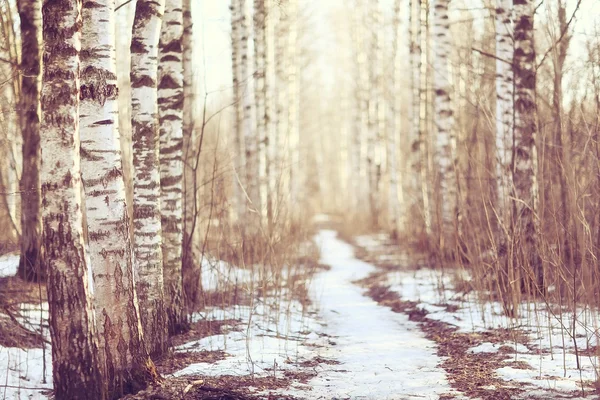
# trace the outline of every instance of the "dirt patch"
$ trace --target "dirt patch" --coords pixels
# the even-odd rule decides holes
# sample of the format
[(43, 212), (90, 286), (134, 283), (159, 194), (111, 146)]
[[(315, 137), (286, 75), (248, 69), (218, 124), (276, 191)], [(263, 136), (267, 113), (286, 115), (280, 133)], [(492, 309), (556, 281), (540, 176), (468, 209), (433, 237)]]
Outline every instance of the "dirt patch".
[(224, 334), (231, 331), (241, 330), (242, 321), (239, 319), (227, 319), (223, 320), (203, 320), (190, 324), (190, 329), (182, 334), (176, 335), (171, 338), (171, 346), (179, 346), (189, 342), (199, 340), (206, 337), (220, 334)]
[[(198, 375), (184, 378), (171, 378), (135, 395), (128, 395), (122, 400), (170, 400), (174, 399), (191, 400), (296, 400), (290, 396), (269, 392), (289, 387), (290, 380), (286, 378), (253, 378), (249, 376), (236, 376), (206, 377)], [(268, 393), (257, 395), (256, 391)]]
[(6, 347), (33, 348), (41, 348), (44, 341), (43, 337), (39, 333), (34, 332), (22, 323), (23, 319), (21, 314), (22, 304), (34, 304), (38, 305), (47, 301), (45, 284), (28, 282), (18, 277), (0, 277), (0, 345)]
[(46, 287), (44, 283), (29, 282), (15, 276), (8, 277), (0, 277), (0, 304), (9, 307), (14, 307), (21, 303), (35, 304), (39, 304), (42, 302), (47, 302)]
[[(505, 352), (489, 353), (473, 353), (468, 350), (486, 341), (498, 343), (511, 338), (506, 330), (489, 331), (484, 333), (459, 333), (457, 327), (449, 324), (428, 318), (426, 310), (419, 308), (415, 302), (401, 300), (397, 293), (390, 291), (388, 287), (372, 284), (367, 290), (367, 295), (379, 304), (388, 307), (394, 312), (408, 314), (410, 321), (418, 322), (427, 339), (435, 341), (438, 346), (437, 355), (443, 359), (440, 365), (447, 373), (449, 381), (453, 387), (469, 396), (489, 400), (498, 400), (511, 399), (516, 395), (524, 392), (526, 390), (515, 387), (507, 387), (505, 382), (496, 376), (495, 370), (504, 365), (509, 365), (505, 361), (511, 359), (511, 355)], [(514, 331), (509, 333), (514, 336)]]
[(322, 364), (331, 365), (338, 365), (342, 364), (338, 361), (333, 359), (328, 359), (318, 356), (317, 357), (299, 363), (299, 366), (306, 368), (313, 368), (317, 366)]
[(215, 351), (202, 350), (200, 351), (175, 352), (155, 361), (155, 364), (159, 373), (163, 375), (171, 374), (195, 363), (213, 363), (225, 359), (228, 355), (223, 351), (219, 350)]

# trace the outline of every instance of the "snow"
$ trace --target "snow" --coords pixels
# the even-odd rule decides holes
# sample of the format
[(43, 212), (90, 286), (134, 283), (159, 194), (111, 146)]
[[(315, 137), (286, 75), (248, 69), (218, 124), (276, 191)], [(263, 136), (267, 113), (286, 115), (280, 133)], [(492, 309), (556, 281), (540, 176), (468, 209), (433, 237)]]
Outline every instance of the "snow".
[[(213, 363), (194, 363), (176, 372), (172, 376), (200, 375), (269, 376), (284, 377), (287, 370), (312, 374), (306, 383), (296, 382), (289, 388), (277, 391), (301, 399), (437, 399), (443, 394), (463, 398), (449, 384), (434, 342), (426, 339), (417, 323), (408, 320), (406, 315), (380, 306), (364, 294), (364, 290), (353, 282), (369, 275), (376, 267), (355, 258), (352, 246), (338, 239), (335, 231), (323, 230), (314, 237), (321, 251), (320, 263), (329, 265), (331, 269), (318, 272), (310, 282), (309, 293), (313, 304), (304, 307), (283, 287), (268, 293), (254, 285), (259, 279), (252, 274), (267, 274), (258, 266), (247, 270), (207, 257), (202, 261), (204, 290), (221, 290), (237, 284), (253, 295), (251, 305), (235, 305), (225, 308), (212, 307), (193, 315), (193, 320), (239, 320), (240, 324), (222, 327), (223, 333), (190, 342), (178, 347), (175, 351), (223, 350), (228, 357)], [(494, 328), (517, 328), (524, 333), (527, 340), (522, 343), (512, 337), (505, 342), (485, 341), (475, 344), (468, 352), (476, 354), (496, 353), (503, 345), (511, 348), (507, 362), (499, 364), (495, 374), (508, 385), (525, 388), (524, 397), (533, 395), (543, 398), (571, 398), (581, 392), (583, 382), (587, 398), (594, 398), (588, 385), (596, 379), (597, 358), (592, 350), (597, 344), (597, 322), (600, 316), (596, 310), (581, 308), (560, 314), (541, 303), (522, 304), (518, 318), (506, 318), (500, 304), (493, 302), (480, 303), (475, 293), (463, 294), (453, 291), (454, 273), (423, 268), (414, 271), (395, 271), (388, 274), (386, 283), (405, 300), (413, 301), (430, 313), (426, 317), (453, 324), (462, 333), (484, 332)], [(49, 345), (45, 353), (45, 376), (43, 349), (0, 348), (0, 396), (4, 399), (44, 399), (51, 387), (51, 353)], [(40, 320), (47, 336), (47, 306), (23, 305), (20, 320), (26, 326), (39, 331)], [(362, 237), (361, 243), (381, 249), (385, 247), (385, 236)], [(7, 264), (16, 271), (17, 256), (0, 258), (0, 275)], [(578, 349), (592, 355), (575, 357), (573, 339)], [(303, 364), (318, 357), (332, 362)], [(468, 274), (463, 271), (460, 278), (469, 279)], [(378, 260), (394, 259), (388, 255)]]
[(18, 267), (19, 263), (19, 254), (11, 253), (0, 256), (0, 277), (5, 277), (14, 276), (17, 272)]
[(202, 268), (201, 275), (203, 291), (217, 291), (231, 285), (236, 286), (248, 283), (252, 281), (252, 272), (235, 266), (226, 262), (207, 256), (203, 256), (201, 264)]
[(47, 348), (45, 352), (46, 369), (44, 378), (44, 351), (41, 349), (30, 349), (4, 348), (0, 346), (0, 397), (7, 400), (36, 399), (47, 398), (41, 393), (52, 388), (51, 352)]
[[(351, 282), (369, 275), (375, 268), (355, 258), (351, 246), (339, 240), (334, 231), (321, 231), (315, 239), (321, 248), (321, 263), (331, 266), (330, 270), (318, 273), (311, 282), (310, 295), (317, 308), (307, 311), (295, 300), (278, 301), (272, 298), (258, 298), (257, 303), (251, 307), (238, 305), (227, 309), (212, 308), (205, 313), (194, 315), (195, 319), (220, 319), (239, 318), (243, 321), (241, 330), (233, 330), (182, 345), (176, 351), (211, 350), (223, 350), (230, 356), (215, 363), (196, 363), (176, 372), (175, 376), (198, 374), (213, 376), (230, 375), (280, 376), (287, 369), (302, 370), (298, 364), (318, 357), (338, 363), (323, 363), (304, 369), (310, 373), (319, 373), (305, 384), (298, 383), (280, 392), (303, 399), (360, 398), (376, 399), (437, 398), (443, 393), (454, 393), (446, 380), (444, 371), (437, 366), (440, 361), (433, 342), (425, 339), (418, 326), (402, 314), (398, 314), (378, 305), (363, 294), (363, 290)], [(283, 313), (272, 315), (278, 309), (286, 309)]]
[[(8, 400), (35, 399), (43, 399), (47, 398), (44, 393), (52, 388), (52, 370), (51, 349), (49, 345), (45, 350), (40, 348), (26, 349), (0, 346), (0, 398)], [(45, 336), (48, 340), (49, 333), (47, 328), (48, 304), (43, 302), (41, 309), (40, 305), (24, 304), (19, 305), (19, 314), (17, 318), (22, 325), (33, 331), (40, 331), (40, 319), (41, 317)]]
[[(341, 365), (319, 365), (318, 375), (307, 384), (312, 388), (309, 398), (320, 398), (327, 399), (341, 397), (377, 399), (438, 398), (440, 394), (453, 392), (446, 379), (444, 371), (436, 365), (441, 361), (437, 356), (434, 343), (424, 338), (417, 325), (409, 320), (406, 315), (394, 313), (389, 309), (379, 306), (363, 294), (363, 290), (351, 282), (363, 278), (373, 271), (374, 267), (355, 258), (352, 247), (338, 239), (335, 232), (324, 230), (317, 235), (316, 240), (321, 249), (321, 263), (331, 266), (329, 271), (322, 272), (315, 277), (311, 291), (320, 309), (322, 318), (327, 325), (327, 332), (336, 344), (315, 350), (320, 356), (340, 361)], [(292, 391), (288, 394), (301, 396), (302, 392)]]
[[(534, 391), (541, 397), (550, 397), (571, 396), (574, 391), (581, 392), (582, 384), (591, 385), (597, 378), (596, 372), (599, 360), (594, 349), (598, 342), (597, 326), (600, 316), (598, 311), (580, 307), (575, 312), (567, 310), (561, 314), (548, 309), (548, 305), (542, 302), (522, 303), (519, 308), (518, 318), (508, 318), (499, 302), (480, 302), (475, 292), (465, 295), (455, 292), (453, 283), (457, 274), (462, 279), (470, 279), (464, 269), (452, 272), (422, 268), (415, 271), (402, 270), (389, 273), (386, 284), (404, 300), (417, 302), (417, 307), (427, 310), (429, 319), (437, 320), (456, 326), (461, 333), (479, 333), (498, 328), (518, 329), (525, 334), (527, 345), (510, 340), (502, 343), (495, 343), (484, 342), (470, 349), (470, 353), (496, 353), (501, 346), (508, 346), (514, 349), (514, 361), (519, 361), (524, 368), (511, 366), (499, 366), (495, 373), (509, 385), (519, 383), (528, 389), (528, 396)], [(380, 249), (383, 241), (379, 235), (361, 239), (366, 248)], [(585, 350), (595, 356), (575, 356), (574, 337), (579, 351)], [(444, 305), (449, 305), (459, 307), (455, 312), (449, 312)], [(592, 389), (587, 388), (586, 393), (588, 399)], [(580, 369), (576, 367), (579, 359)]]
[(193, 320), (205, 319), (214, 320), (241, 319), (243, 323), (238, 329), (233, 329), (223, 334), (210, 336), (196, 341), (189, 342), (176, 348), (180, 352), (199, 350), (222, 350), (228, 354), (228, 358), (212, 363), (194, 363), (172, 375), (177, 376), (197, 374), (208, 376), (230, 375), (239, 376), (245, 375), (281, 377), (281, 371), (291, 368), (293, 364), (308, 360), (311, 353), (311, 346), (322, 340), (316, 335), (306, 335), (318, 326), (317, 320), (307, 315), (303, 315), (301, 304), (293, 300), (285, 304), (285, 311), (277, 315), (276, 310), (276, 303), (273, 298), (265, 299), (259, 298), (256, 306), (233, 306), (226, 309), (212, 308), (206, 312), (194, 314)]

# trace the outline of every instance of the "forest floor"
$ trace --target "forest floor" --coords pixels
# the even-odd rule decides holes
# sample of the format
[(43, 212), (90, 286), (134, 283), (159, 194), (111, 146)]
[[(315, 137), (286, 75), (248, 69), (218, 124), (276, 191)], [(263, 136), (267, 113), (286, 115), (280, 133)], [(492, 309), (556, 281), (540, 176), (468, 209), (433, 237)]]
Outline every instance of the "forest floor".
[[(321, 253), (320, 268), (293, 268), (277, 279), (264, 272), (258, 281), (251, 271), (208, 258), (203, 261), (203, 287), (205, 298), (212, 299), (192, 317), (192, 331), (174, 338), (172, 355), (156, 362), (165, 382), (129, 399), (369, 399), (531, 399), (596, 398), (596, 331), (576, 321), (600, 321), (595, 311), (583, 310), (577, 313), (575, 325), (567, 316), (544, 304), (523, 305), (519, 318), (506, 318), (499, 304), (479, 301), (475, 292), (462, 290), (469, 278), (464, 272), (447, 269), (442, 271), (427, 268), (427, 263), (408, 255), (385, 235), (375, 234), (342, 240), (335, 231), (322, 229), (313, 237)], [(34, 334), (23, 346), (5, 340), (0, 343), (0, 399), (39, 399), (51, 395), (51, 365), (49, 345)], [(41, 328), (47, 338), (47, 306), (34, 304), (20, 303), (17, 321), (34, 333)], [(0, 275), (9, 276), (15, 267), (15, 255), (0, 258)], [(35, 288), (29, 288), (34, 303)]]

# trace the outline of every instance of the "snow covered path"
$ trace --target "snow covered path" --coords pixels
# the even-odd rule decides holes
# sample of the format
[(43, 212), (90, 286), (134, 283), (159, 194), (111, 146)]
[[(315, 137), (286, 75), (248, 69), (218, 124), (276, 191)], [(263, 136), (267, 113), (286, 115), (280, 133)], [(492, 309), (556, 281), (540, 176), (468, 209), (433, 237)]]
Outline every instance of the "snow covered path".
[(330, 270), (318, 274), (314, 279), (311, 289), (311, 296), (321, 310), (321, 316), (326, 324), (324, 331), (331, 336), (329, 346), (317, 350), (321, 357), (338, 360), (342, 365), (320, 365), (318, 369), (319, 375), (307, 383), (312, 387), (310, 399), (348, 398), (353, 399), (438, 399), (441, 394), (457, 394), (450, 387), (443, 370), (437, 366), (440, 360), (436, 353), (434, 343), (424, 338), (417, 324), (408, 320), (406, 315), (392, 312), (389, 308), (382, 307), (363, 294), (364, 290), (351, 282), (365, 277), (374, 270), (373, 266), (355, 258), (352, 246), (338, 239), (335, 231), (323, 230), (315, 238), (321, 250), (321, 263), (331, 266)]

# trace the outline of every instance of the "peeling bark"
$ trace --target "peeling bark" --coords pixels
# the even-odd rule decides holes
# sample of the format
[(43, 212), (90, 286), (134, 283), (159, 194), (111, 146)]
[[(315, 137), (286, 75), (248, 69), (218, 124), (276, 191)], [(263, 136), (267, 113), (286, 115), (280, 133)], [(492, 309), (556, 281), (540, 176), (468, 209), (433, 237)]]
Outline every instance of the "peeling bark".
[(144, 337), (150, 354), (162, 354), (166, 349), (166, 338), (167, 334), (164, 305), (162, 239), (160, 201), (159, 144), (159, 129), (157, 95), (158, 44), (165, 4), (165, 0), (137, 0), (131, 43), (131, 55), (132, 133), (134, 172), (133, 227), (134, 248), (136, 263), (136, 287), (139, 300)]
[(44, 65), (43, 71), (44, 75), (41, 97), (42, 117), (41, 127), (43, 131), (41, 137), (42, 161), (41, 166), (44, 242), (47, 265), (47, 282), (50, 334), (52, 342), (53, 382), (56, 399), (92, 398), (105, 400), (107, 396), (102, 366), (98, 358), (98, 348), (87, 271), (83, 233), (79, 148), (79, 81), (81, 33), (81, 2), (76, 0), (59, 0), (45, 3), (43, 7)]
[(28, 56), (22, 57), (21, 66), (22, 73), (21, 77), (20, 116), (20, 123), (22, 138), (22, 150), (23, 166), (20, 184), (21, 194), (21, 249), (19, 265), (17, 274), (25, 280), (45, 280), (45, 267), (43, 255), (42, 238), (40, 163), (40, 117), (41, 67), (42, 25), (41, 0), (17, 0), (20, 19), (22, 54)]
[(436, 0), (431, 2), (434, 9), (433, 13), (434, 21), (433, 25), (434, 47), (434, 79), (435, 105), (434, 123), (436, 131), (435, 142), (436, 156), (439, 167), (439, 178), (437, 182), (439, 189), (437, 200), (439, 211), (437, 224), (439, 232), (440, 248), (448, 250), (452, 243), (447, 241), (454, 235), (457, 215), (457, 197), (455, 168), (456, 164), (456, 138), (454, 128), (454, 113), (452, 107), (451, 90), (449, 68), (449, 60), (451, 49), (449, 17), (448, 10), (449, 0)]
[(539, 191), (537, 179), (537, 166), (538, 168), (536, 141), (537, 131), (537, 108), (535, 100), (536, 80), (535, 50), (534, 43), (534, 10), (535, 6), (533, 0), (514, 0), (514, 38), (515, 42), (514, 53), (515, 105), (514, 170), (515, 200), (512, 205), (516, 213), (516, 234), (524, 242), (521, 250), (527, 259), (522, 261), (527, 262), (538, 280), (542, 279), (541, 265), (537, 253), (537, 235), (539, 231), (536, 213), (539, 208)]
[(118, 129), (119, 120), (114, 21), (115, 0), (83, 0), (83, 22), (80, 106), (82, 176), (84, 181), (86, 213), (88, 228), (88, 244), (94, 282), (95, 308), (99, 339), (100, 358), (106, 363), (107, 379), (111, 398), (138, 391), (154, 380), (155, 376), (143, 340), (140, 324), (140, 314), (134, 284), (133, 257), (129, 232), (129, 226)]
[(182, 259), (183, 233), (183, 137), (183, 51), (182, 46), (183, 24), (182, 0), (172, 0), (166, 7), (162, 25), (159, 46), (158, 87), (158, 99), (160, 130), (160, 146), (161, 220), (163, 238), (162, 245), (165, 306), (169, 332), (173, 334), (185, 330), (187, 325), (183, 304)]

